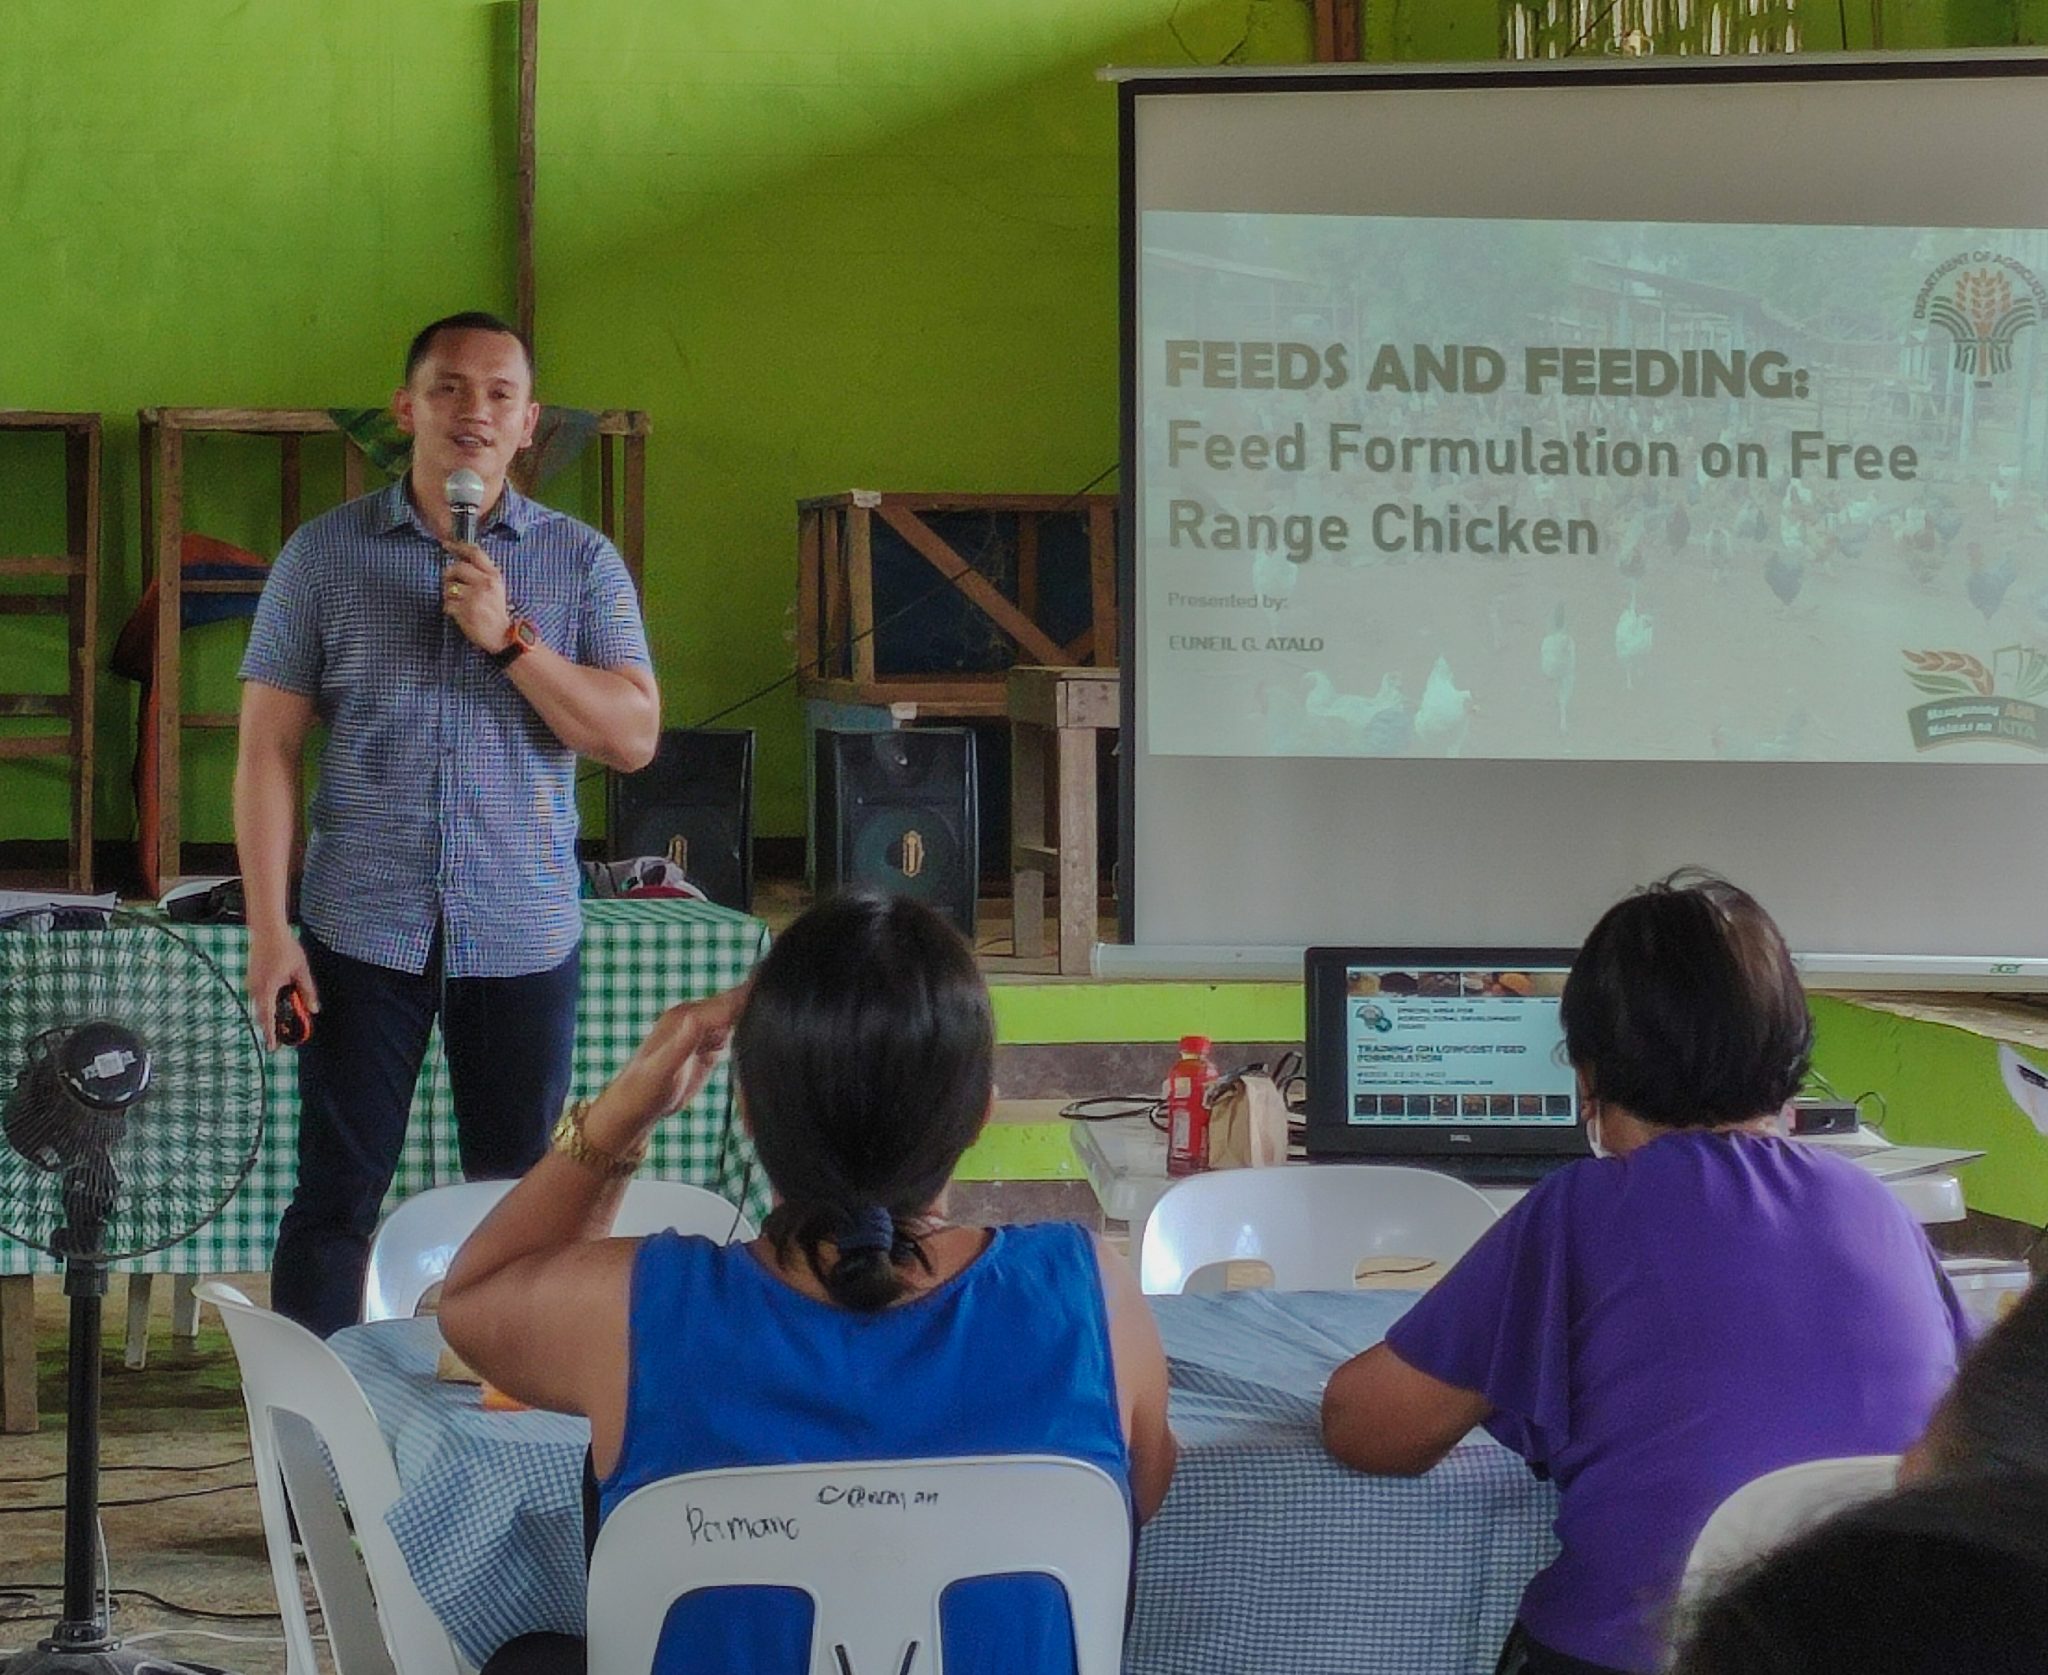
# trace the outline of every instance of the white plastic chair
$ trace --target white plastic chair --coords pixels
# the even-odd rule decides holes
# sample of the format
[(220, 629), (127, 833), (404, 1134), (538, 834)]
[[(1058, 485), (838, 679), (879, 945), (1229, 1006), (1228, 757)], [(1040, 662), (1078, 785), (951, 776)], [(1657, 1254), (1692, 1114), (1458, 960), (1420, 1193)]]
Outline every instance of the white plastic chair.
[(604, 1522), (594, 1552), (588, 1597), (589, 1675), (648, 1675), (672, 1603), (701, 1589), (776, 1585), (801, 1590), (814, 1602), (810, 1675), (941, 1675), (939, 1628), (940, 1596), (955, 1581), (973, 1577), (1032, 1573), (1050, 1576), (1066, 1591), (1080, 1675), (1118, 1675), (1133, 1540), (1123, 1491), (1103, 1470), (1078, 1460), (1034, 1455), (748, 1468), (690, 1473), (642, 1487), (624, 1499)]
[(1408, 1257), (1445, 1265), (1453, 1263), (1498, 1220), (1498, 1212), (1481, 1193), (1466, 1183), (1433, 1171), (1399, 1166), (1320, 1164), (1216, 1171), (1179, 1180), (1161, 1196), (1145, 1226), (1140, 1247), (1140, 1288), (1147, 1294), (1179, 1294), (1197, 1271), (1226, 1262), (1262, 1262), (1271, 1269), (1274, 1290), (1353, 1290), (1359, 1263), (1366, 1258)]
[[(404, 1199), (376, 1232), (370, 1249), (364, 1300), (364, 1321), (412, 1317), (425, 1294), (444, 1279), (459, 1247), (516, 1183), (510, 1179), (445, 1184)], [(751, 1220), (718, 1194), (689, 1183), (648, 1178), (629, 1181), (614, 1228), (618, 1236), (637, 1237), (672, 1228), (684, 1234), (698, 1234), (724, 1242), (753, 1239), (757, 1230)]]
[[(219, 1310), (237, 1356), (249, 1422), (256, 1486), (286, 1647), (286, 1675), (319, 1675), (294, 1557), (290, 1516), (294, 1514), (339, 1675), (458, 1675), (459, 1661), (447, 1633), (419, 1593), (385, 1519), (401, 1490), (393, 1459), (362, 1389), (340, 1358), (313, 1333), (218, 1281), (207, 1281), (195, 1293)], [(336, 1497), (336, 1485), (348, 1507), (345, 1518)]]
[(1682, 1602), (1694, 1601), (1733, 1571), (1792, 1540), (1836, 1513), (1891, 1492), (1895, 1487), (1900, 1456), (1887, 1454), (1831, 1458), (1799, 1463), (1766, 1473), (1734, 1491), (1712, 1512), (1690, 1551), (1678, 1594)]

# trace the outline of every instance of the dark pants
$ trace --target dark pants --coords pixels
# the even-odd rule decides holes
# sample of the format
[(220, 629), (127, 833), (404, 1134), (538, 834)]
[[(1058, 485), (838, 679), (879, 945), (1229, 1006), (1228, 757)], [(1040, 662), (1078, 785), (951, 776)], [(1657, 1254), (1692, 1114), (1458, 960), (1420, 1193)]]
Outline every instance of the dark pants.
[(1556, 1651), (1534, 1640), (1518, 1621), (1511, 1631), (1496, 1670), (1496, 1675), (1627, 1675), (1627, 1672), (1596, 1664)]
[(463, 1174), (469, 1179), (516, 1178), (540, 1159), (569, 1089), (579, 981), (578, 954), (550, 970), (525, 976), (443, 979), (438, 935), (423, 974), (404, 973), (341, 955), (303, 931), (301, 937), (322, 1005), (311, 1038), (298, 1052), (302, 1108), (295, 1194), (281, 1221), (273, 1262), (272, 1299), (275, 1309), (323, 1336), (359, 1320), (370, 1239), (400, 1155), (414, 1091), (437, 1014), (448, 1064)]

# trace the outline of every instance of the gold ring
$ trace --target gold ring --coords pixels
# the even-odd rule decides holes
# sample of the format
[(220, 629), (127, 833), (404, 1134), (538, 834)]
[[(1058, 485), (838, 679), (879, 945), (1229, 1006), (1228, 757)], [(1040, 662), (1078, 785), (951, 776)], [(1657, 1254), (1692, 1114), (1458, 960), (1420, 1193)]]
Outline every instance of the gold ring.
[(460, 599), (462, 592), (462, 586), (459, 582), (450, 584), (448, 591), (450, 599)]

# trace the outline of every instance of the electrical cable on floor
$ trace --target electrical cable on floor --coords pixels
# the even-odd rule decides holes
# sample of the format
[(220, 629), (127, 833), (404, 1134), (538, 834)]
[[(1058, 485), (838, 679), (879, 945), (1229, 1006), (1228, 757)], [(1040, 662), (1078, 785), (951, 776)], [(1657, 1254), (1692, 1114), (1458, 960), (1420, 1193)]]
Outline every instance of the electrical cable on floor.
[[(118, 1472), (196, 1473), (220, 1470), (248, 1462), (252, 1456), (247, 1452), (218, 1462), (183, 1464), (155, 1464), (148, 1462), (103, 1463), (99, 1469), (102, 1475)], [(0, 1488), (32, 1485), (63, 1480), (68, 1473), (60, 1469), (47, 1473), (19, 1476), (0, 1477)]]
[[(125, 1586), (108, 1589), (117, 1611), (121, 1599), (139, 1599), (171, 1614), (209, 1621), (236, 1622), (278, 1621), (280, 1613), (273, 1611), (225, 1611), (182, 1604), (143, 1588)], [(0, 1603), (30, 1605), (37, 1596), (62, 1593), (62, 1582), (53, 1581), (48, 1583), (0, 1583)], [(39, 1608), (0, 1616), (0, 1624), (41, 1619), (46, 1613)], [(306, 1609), (310, 1617), (319, 1615), (318, 1603), (307, 1602)]]
[[(163, 1502), (196, 1498), (240, 1490), (253, 1490), (256, 1486), (253, 1480), (191, 1490), (170, 1492), (161, 1495), (102, 1501), (101, 1510), (157, 1505)], [(65, 1509), (64, 1502), (0, 1506), (0, 1515), (38, 1513), (62, 1513)]]
[[(137, 1635), (124, 1637), (122, 1645), (135, 1646), (166, 1639), (195, 1638), (246, 1645), (283, 1645), (288, 1643), (283, 1635), (264, 1636), (240, 1635), (199, 1628), (172, 1628), (150, 1631)], [(323, 1632), (312, 1637), (324, 1641), (327, 1637)]]

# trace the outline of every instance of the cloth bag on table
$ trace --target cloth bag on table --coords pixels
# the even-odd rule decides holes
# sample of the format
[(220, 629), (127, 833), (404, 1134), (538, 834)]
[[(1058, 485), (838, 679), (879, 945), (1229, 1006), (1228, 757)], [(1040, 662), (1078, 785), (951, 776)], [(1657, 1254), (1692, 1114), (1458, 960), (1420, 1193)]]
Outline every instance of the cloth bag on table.
[(1277, 1166), (1287, 1161), (1288, 1109), (1278, 1086), (1270, 1076), (1248, 1072), (1234, 1078), (1219, 1092), (1211, 1106), (1208, 1133), (1208, 1160), (1210, 1169)]

